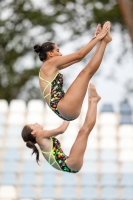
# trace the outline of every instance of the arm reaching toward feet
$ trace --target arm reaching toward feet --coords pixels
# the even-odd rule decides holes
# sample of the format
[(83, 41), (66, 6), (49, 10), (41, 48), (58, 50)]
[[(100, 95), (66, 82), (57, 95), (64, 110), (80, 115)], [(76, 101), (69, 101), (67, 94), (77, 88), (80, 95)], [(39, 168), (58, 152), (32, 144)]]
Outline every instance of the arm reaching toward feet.
[(73, 64), (82, 60), (93, 48), (97, 43), (105, 37), (108, 32), (110, 24), (110, 22), (106, 22), (103, 27), (101, 31), (101, 26), (99, 23), (95, 32), (95, 34), (91, 41), (86, 45), (83, 47), (78, 51), (72, 54), (67, 55), (65, 56), (55, 57), (50, 61), (54, 62), (59, 70), (67, 67)]
[(63, 121), (62, 125), (55, 129), (51, 130), (41, 130), (39, 134), (39, 137), (45, 138), (46, 136), (46, 138), (49, 137), (56, 136), (64, 133), (66, 130), (70, 122), (66, 121)]

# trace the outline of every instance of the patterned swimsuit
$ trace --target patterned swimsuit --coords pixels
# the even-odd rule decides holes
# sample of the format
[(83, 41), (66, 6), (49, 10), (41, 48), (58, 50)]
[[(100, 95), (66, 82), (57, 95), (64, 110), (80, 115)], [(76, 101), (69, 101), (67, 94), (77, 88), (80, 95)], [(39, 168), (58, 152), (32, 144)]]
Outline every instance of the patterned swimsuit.
[(58, 110), (57, 106), (62, 97), (64, 97), (65, 94), (62, 88), (63, 86), (63, 76), (62, 74), (58, 72), (55, 76), (53, 80), (52, 81), (48, 81), (44, 79), (40, 76), (40, 72), (39, 74), (39, 78), (44, 81), (48, 83), (44, 90), (43, 91), (43, 96), (44, 94), (44, 93), (48, 86), (50, 86), (50, 92), (45, 96), (43, 97), (45, 98), (49, 95), (51, 96), (49, 104), (49, 106), (55, 114), (56, 114), (61, 118), (64, 120), (68, 121), (72, 121), (74, 119), (67, 119), (61, 115), (59, 111)]
[(54, 165), (55, 163), (57, 167), (58, 165), (59, 170), (72, 173), (77, 173), (78, 171), (71, 170), (66, 164), (66, 160), (68, 157), (66, 156), (61, 148), (61, 145), (58, 139), (54, 137), (50, 137), (52, 145), (51, 151), (49, 152), (45, 152), (41, 150), (42, 153), (45, 154), (49, 154), (49, 155), (48, 159), (46, 159), (49, 163), (50, 165), (54, 167)]

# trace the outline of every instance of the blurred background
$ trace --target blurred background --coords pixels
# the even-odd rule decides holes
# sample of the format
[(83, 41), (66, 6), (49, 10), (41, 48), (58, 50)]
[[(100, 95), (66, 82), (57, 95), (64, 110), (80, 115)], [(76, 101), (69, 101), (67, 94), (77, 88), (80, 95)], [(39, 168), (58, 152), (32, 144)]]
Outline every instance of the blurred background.
[[(41, 0), (37, 1), (29, 0), (1, 0), (0, 3), (0, 200), (6, 200), (33, 199), (37, 200), (42, 199), (93, 199), (97, 200), (106, 199), (115, 200), (119, 199), (128, 200), (133, 200), (133, 118), (132, 114), (133, 104), (133, 22), (133, 1), (131, 0), (57, 0)], [(35, 44), (41, 44), (47, 41), (55, 42), (59, 47), (63, 55), (75, 52), (89, 42), (92, 38), (98, 23), (104, 24), (105, 21), (111, 21), (111, 26), (112, 42), (108, 44), (103, 60), (99, 69), (91, 80), (95, 85), (102, 98), (98, 107), (97, 123), (90, 137), (85, 158), (83, 169), (78, 174), (74, 175), (64, 174), (53, 169), (40, 157), (41, 162), (41, 166), (38, 166), (35, 161), (35, 156), (31, 157), (31, 152), (25, 146), (20, 135), (22, 128), (25, 123), (32, 123), (36, 122), (41, 123), (44, 127), (49, 129), (57, 127), (62, 121), (55, 116), (45, 103), (39, 87), (38, 74), (40, 68), (42, 64), (37, 55), (32, 49)], [(72, 123), (65, 134), (59, 137), (66, 154), (69, 154), (70, 147), (73, 143), (79, 129), (82, 125), (86, 113), (87, 101), (87, 96), (86, 96), (80, 117)], [(64, 75), (64, 86), (65, 92), (78, 74), (85, 66), (95, 51), (95, 47), (90, 54), (82, 61), (62, 71)]]

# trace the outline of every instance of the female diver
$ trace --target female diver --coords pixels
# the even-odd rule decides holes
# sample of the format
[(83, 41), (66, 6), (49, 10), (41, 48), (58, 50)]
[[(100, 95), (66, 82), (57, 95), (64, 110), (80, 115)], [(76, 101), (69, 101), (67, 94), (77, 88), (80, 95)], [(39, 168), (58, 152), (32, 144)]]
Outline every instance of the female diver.
[[(96, 30), (95, 35), (91, 41), (85, 46), (75, 53), (64, 56), (60, 53), (58, 46), (56, 44), (48, 42), (42, 44), (41, 46), (37, 45), (33, 46), (36, 53), (39, 53), (39, 57), (43, 64), (40, 70), (39, 75), (39, 81), (41, 90), (47, 103), (52, 110), (61, 118), (65, 120), (70, 121), (75, 119), (79, 116), (84, 98), (87, 90), (88, 84), (91, 78), (99, 67), (102, 60), (107, 43), (112, 40), (110, 33), (110, 22), (106, 22), (101, 30), (101, 24), (98, 25)], [(96, 51), (90, 61), (87, 65), (79, 74), (69, 88), (65, 94), (62, 88), (63, 86), (63, 75), (59, 73), (59, 70), (63, 69), (69, 66), (82, 60), (92, 49), (98, 42), (99, 44)]]
[(95, 124), (96, 120), (97, 106), (98, 101), (102, 98), (97, 94), (97, 92), (94, 85), (90, 83), (89, 87), (88, 92), (89, 90), (88, 108), (84, 123), (80, 130), (74, 143), (70, 151), (70, 153), (69, 157), (65, 155), (61, 148), (61, 144), (55, 136), (60, 135), (58, 134), (63, 134), (67, 128), (70, 122), (66, 121), (63, 121), (62, 125), (59, 127), (55, 129), (51, 130), (44, 130), (42, 126), (36, 123), (37, 124), (30, 124), (25, 126), (22, 131), (22, 137), (27, 147), (33, 149), (33, 153), (31, 154), (35, 153), (36, 155), (36, 160), (38, 163), (39, 159), (39, 152), (35, 144), (37, 143), (39, 146), (44, 157), (49, 163), (52, 166), (58, 170), (64, 171), (67, 172), (74, 173), (78, 172), (81, 168), (83, 164), (83, 159), (85, 151), (87, 144), (88, 137)]

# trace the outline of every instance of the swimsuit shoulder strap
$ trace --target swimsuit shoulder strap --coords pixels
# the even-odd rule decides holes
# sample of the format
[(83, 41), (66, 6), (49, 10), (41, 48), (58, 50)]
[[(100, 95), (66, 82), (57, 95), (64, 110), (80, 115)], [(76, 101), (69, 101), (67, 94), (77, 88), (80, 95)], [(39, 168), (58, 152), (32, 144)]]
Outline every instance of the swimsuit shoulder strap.
[[(51, 151), (49, 152), (45, 152), (41, 150), (42, 153), (45, 154), (49, 154), (49, 156), (48, 161), (50, 165), (52, 165), (56, 162), (55, 158), (54, 158), (52, 153), (53, 145), (52, 137), (50, 137), (51, 143)], [(54, 160), (54, 162), (52, 164), (50, 163), (51, 157), (52, 156)]]
[(40, 73), (41, 69), (40, 68), (39, 74), (39, 78), (44, 81), (48, 83), (48, 84), (52, 84), (51, 83), (56, 77), (59, 73), (59, 72), (56, 73), (54, 77), (51, 81), (45, 80), (45, 79), (41, 77)]
[(41, 69), (39, 72), (39, 78), (44, 81), (48, 83), (49, 84), (52, 82), (48, 81), (41, 77), (40, 73)]
[[(42, 93), (43, 93), (44, 96), (44, 93), (48, 86), (50, 85), (50, 90), (51, 92), (51, 84), (53, 80), (55, 79), (59, 72), (57, 72), (53, 79), (52, 80), (52, 81), (48, 81), (41, 77), (40, 74), (41, 69), (40, 68), (39, 74), (39, 78), (47, 83), (48, 83), (44, 89)], [(43, 97), (45, 98), (50, 95), (50, 92), (48, 94)]]

